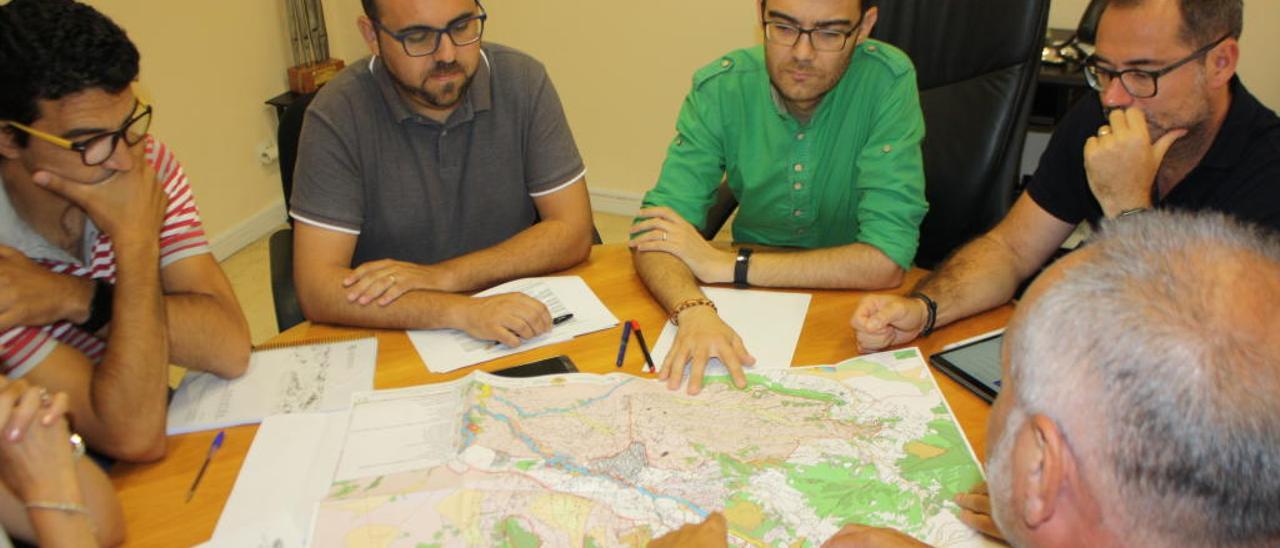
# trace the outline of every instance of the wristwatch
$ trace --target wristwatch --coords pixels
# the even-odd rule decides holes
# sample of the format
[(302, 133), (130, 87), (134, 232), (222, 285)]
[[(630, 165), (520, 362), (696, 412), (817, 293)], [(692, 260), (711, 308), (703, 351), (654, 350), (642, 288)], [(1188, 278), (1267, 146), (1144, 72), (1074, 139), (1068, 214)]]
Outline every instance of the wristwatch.
[(734, 273), (734, 283), (737, 288), (745, 288), (749, 286), (748, 279), (748, 271), (750, 258), (754, 250), (748, 248), (740, 248), (735, 262)]

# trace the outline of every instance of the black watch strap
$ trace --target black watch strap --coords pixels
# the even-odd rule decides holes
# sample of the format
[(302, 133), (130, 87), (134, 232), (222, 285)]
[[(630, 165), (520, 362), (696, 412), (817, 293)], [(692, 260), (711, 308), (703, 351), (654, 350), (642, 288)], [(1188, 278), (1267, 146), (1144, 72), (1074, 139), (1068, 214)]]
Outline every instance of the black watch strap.
[(937, 312), (937, 303), (923, 293), (918, 291), (910, 294), (909, 297), (919, 299), (926, 305), (927, 311), (927, 317), (926, 322), (919, 335), (920, 338), (926, 337), (933, 333), (936, 324)]
[(93, 296), (91, 300), (89, 311), (89, 317), (85, 322), (78, 325), (81, 330), (91, 334), (96, 333), (111, 322), (113, 311), (113, 299), (114, 289), (113, 285), (101, 279), (95, 279)]
[(744, 288), (749, 286), (748, 279), (748, 272), (750, 260), (753, 250), (749, 248), (739, 248), (734, 269), (734, 285), (740, 288)]

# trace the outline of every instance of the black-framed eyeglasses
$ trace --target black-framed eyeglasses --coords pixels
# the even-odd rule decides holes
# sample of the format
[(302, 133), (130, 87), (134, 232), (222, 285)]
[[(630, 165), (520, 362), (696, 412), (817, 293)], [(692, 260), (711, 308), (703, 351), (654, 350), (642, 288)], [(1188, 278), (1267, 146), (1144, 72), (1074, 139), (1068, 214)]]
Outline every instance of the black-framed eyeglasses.
[(1232, 35), (1227, 34), (1193, 52), (1186, 57), (1162, 68), (1154, 71), (1134, 68), (1118, 71), (1099, 66), (1099, 61), (1095, 56), (1091, 56), (1084, 62), (1084, 71), (1088, 84), (1097, 91), (1103, 92), (1115, 78), (1119, 78), (1122, 85), (1129, 94), (1136, 98), (1150, 98), (1158, 94), (1158, 79), (1188, 63), (1205, 55)]
[(481, 39), (487, 15), (478, 1), (481, 13), (460, 19), (452, 23), (445, 30), (424, 25), (414, 26), (398, 32), (389, 29), (376, 19), (372, 20), (375, 27), (400, 43), (408, 56), (419, 57), (430, 55), (437, 51), (443, 37), (447, 35), (455, 46), (463, 46), (475, 43)]
[[(0, 124), (4, 124), (65, 149), (79, 152), (83, 163), (90, 167), (103, 164), (113, 155), (121, 139), (129, 146), (135, 146), (145, 138), (150, 125), (153, 111), (152, 106), (135, 99), (134, 109), (130, 112), (137, 113), (124, 122), (120, 128), (114, 131), (100, 134), (76, 141), (71, 141), (33, 128), (26, 125), (11, 121), (0, 120)], [(142, 107), (142, 111), (138, 112), (138, 107)]]
[(762, 20), (766, 40), (777, 45), (788, 47), (794, 47), (804, 35), (808, 35), (812, 46), (814, 50), (831, 52), (844, 50), (850, 37), (857, 33), (863, 20), (861, 16), (853, 29), (847, 31), (827, 28), (804, 28), (785, 22)]

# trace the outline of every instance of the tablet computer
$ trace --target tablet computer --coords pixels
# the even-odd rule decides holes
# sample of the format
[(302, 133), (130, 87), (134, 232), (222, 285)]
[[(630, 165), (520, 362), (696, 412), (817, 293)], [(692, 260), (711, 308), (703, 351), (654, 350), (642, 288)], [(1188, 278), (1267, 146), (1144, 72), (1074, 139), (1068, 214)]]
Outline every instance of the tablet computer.
[(1002, 368), (1001, 363), (1001, 348), (1003, 341), (1003, 332), (980, 339), (966, 342), (930, 356), (930, 363), (937, 369), (989, 402), (993, 402), (1001, 387)]

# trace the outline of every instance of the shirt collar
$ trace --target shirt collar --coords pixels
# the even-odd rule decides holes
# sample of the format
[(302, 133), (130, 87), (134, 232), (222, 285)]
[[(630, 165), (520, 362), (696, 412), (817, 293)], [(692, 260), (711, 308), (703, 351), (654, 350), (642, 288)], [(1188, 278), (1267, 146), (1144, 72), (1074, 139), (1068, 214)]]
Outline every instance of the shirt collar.
[[(483, 47), (480, 52), (482, 61), (475, 74), (460, 108), (450, 115), (450, 122), (471, 120), (475, 113), (490, 110), (492, 102), (492, 72), (489, 57)], [(390, 109), (393, 119), (401, 123), (407, 120), (419, 120), (423, 119), (412, 110), (405, 99), (399, 94), (388, 70), (380, 57), (375, 55), (371, 57), (368, 63), (368, 69), (374, 79), (383, 98)]]
[(1251, 127), (1265, 108), (1245, 87), (1238, 76), (1234, 76), (1230, 83), (1231, 102), (1225, 119), (1213, 143), (1200, 164), (1212, 168), (1230, 168), (1242, 161), (1243, 155), (1249, 148), (1249, 142), (1255, 133)]

